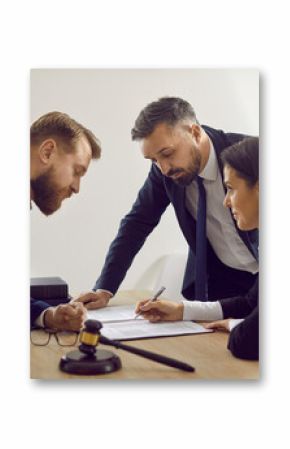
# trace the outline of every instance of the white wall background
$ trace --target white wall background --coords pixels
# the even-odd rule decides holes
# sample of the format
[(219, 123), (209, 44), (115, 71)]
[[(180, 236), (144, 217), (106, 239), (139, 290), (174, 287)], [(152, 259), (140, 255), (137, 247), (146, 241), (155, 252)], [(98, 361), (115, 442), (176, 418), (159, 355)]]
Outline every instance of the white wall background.
[[(48, 218), (42, 215), (35, 205), (31, 213), (31, 276), (42, 276), (59, 275), (67, 281), (73, 295), (91, 288), (101, 269), (109, 245), (116, 234), (120, 219), (130, 208), (139, 189), (146, 177), (150, 164), (142, 158), (138, 144), (131, 142), (130, 131), (139, 112), (148, 103), (164, 95), (183, 97), (193, 105), (200, 122), (223, 130), (257, 135), (259, 131), (259, 75), (257, 70), (246, 69), (70, 69), (36, 69), (31, 71), (31, 122), (48, 111), (57, 110), (66, 112), (92, 130), (101, 140), (103, 152), (101, 160), (92, 163), (87, 175), (83, 178), (80, 193), (64, 203), (60, 210)], [(186, 245), (176, 222), (173, 210), (169, 207), (159, 225), (151, 235), (136, 258), (123, 283), (121, 288), (132, 288), (146, 268), (163, 254), (186, 251)]]

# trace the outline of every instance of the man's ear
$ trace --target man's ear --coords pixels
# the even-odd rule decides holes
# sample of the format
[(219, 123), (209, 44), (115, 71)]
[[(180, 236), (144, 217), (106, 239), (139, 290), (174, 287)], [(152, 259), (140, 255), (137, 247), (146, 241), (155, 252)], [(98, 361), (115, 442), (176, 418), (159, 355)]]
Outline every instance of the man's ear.
[(197, 123), (192, 123), (191, 126), (191, 131), (192, 135), (198, 144), (199, 140), (200, 142), (201, 134), (201, 129), (200, 125), (196, 124)]
[(38, 151), (39, 157), (41, 162), (46, 165), (50, 164), (53, 159), (53, 158), (56, 153), (57, 147), (56, 143), (54, 139), (45, 139), (41, 144), (38, 149)]

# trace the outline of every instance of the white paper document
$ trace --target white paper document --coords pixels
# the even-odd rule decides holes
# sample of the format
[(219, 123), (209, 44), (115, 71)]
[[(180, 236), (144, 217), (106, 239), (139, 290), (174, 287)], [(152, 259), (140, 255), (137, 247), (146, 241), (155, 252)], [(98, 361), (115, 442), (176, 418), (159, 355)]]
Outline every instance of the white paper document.
[(88, 311), (88, 319), (95, 319), (100, 321), (104, 324), (101, 333), (108, 338), (118, 340), (125, 340), (167, 336), (172, 336), (212, 332), (212, 330), (205, 329), (202, 325), (189, 321), (161, 322), (155, 323), (151, 323), (141, 317), (134, 319), (135, 313), (134, 314), (135, 306), (134, 305), (130, 306), (110, 306), (105, 308), (92, 311)]
[[(95, 319), (101, 321), (102, 323), (129, 320), (133, 320), (135, 316), (135, 306), (133, 303), (132, 305), (120, 306), (114, 305), (94, 310), (89, 310), (87, 313), (88, 319)], [(141, 317), (138, 317), (136, 321), (140, 319), (143, 321), (145, 320)]]

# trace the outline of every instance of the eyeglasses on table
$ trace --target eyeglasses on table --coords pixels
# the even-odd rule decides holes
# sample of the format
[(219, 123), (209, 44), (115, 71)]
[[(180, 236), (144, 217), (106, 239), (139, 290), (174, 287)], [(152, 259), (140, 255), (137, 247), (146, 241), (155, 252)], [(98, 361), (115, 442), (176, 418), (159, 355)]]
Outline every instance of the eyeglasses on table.
[(30, 339), (32, 344), (36, 346), (47, 346), (51, 339), (53, 335), (56, 340), (59, 346), (74, 346), (77, 344), (79, 336), (79, 332), (73, 331), (60, 331), (44, 328), (39, 329), (34, 329), (30, 331)]

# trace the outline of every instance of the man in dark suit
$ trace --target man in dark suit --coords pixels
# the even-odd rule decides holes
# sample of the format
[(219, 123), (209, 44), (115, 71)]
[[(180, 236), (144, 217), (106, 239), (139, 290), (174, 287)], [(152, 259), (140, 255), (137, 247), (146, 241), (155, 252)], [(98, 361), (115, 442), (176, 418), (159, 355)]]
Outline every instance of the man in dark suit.
[[(85, 174), (92, 159), (99, 159), (101, 151), (100, 145), (93, 133), (64, 113), (58, 112), (51, 112), (41, 117), (33, 123), (30, 130), (31, 150), (30, 190), (31, 194), (31, 199), (45, 215), (50, 215), (60, 208), (63, 200), (79, 192), (81, 177)], [(36, 326), (67, 330), (79, 330), (82, 326), (87, 312), (81, 304), (62, 304), (56, 307), (52, 307), (47, 303), (36, 298), (31, 298), (31, 326)]]
[(224, 190), (220, 154), (222, 150), (245, 137), (239, 134), (228, 133), (199, 125), (192, 106), (181, 98), (164, 97), (146, 106), (139, 115), (132, 130), (132, 139), (140, 141), (143, 156), (152, 161), (151, 170), (131, 210), (122, 220), (116, 237), (110, 246), (102, 272), (92, 291), (82, 295), (75, 300), (85, 303), (91, 309), (104, 306), (116, 292), (133, 260), (148, 236), (158, 224), (163, 213), (170, 203), (174, 207), (179, 226), (188, 244), (189, 251), (182, 292), (185, 297), (191, 300), (198, 299), (204, 301), (244, 294), (254, 283), (258, 269), (256, 258), (257, 250), (257, 231), (243, 232), (237, 228), (229, 210), (223, 208)]

